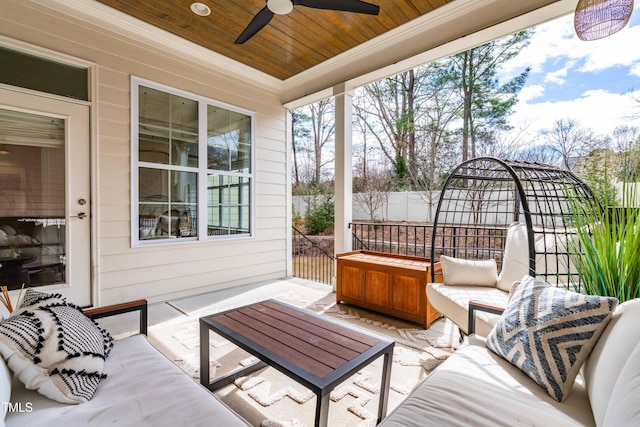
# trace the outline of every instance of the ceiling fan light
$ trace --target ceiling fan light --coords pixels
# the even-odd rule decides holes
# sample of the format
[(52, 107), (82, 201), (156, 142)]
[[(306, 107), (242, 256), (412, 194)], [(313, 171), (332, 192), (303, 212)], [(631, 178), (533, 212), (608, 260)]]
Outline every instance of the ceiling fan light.
[(290, 13), (293, 9), (293, 2), (290, 0), (268, 0), (267, 5), (268, 9), (275, 14), (284, 15)]
[(190, 7), (193, 13), (200, 16), (206, 16), (210, 15), (211, 11), (211, 9), (205, 4), (198, 2), (194, 2), (196, 3), (192, 3)]
[(631, 16), (633, 9), (633, 0), (580, 0), (576, 7), (574, 18), (574, 25), (577, 36), (582, 40), (588, 41), (600, 39), (611, 35), (619, 31), (626, 26)]

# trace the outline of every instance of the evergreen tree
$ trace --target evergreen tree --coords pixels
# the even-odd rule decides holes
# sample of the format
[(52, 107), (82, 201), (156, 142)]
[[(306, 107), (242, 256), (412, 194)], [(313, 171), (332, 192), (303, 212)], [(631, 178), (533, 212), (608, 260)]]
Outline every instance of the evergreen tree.
[(462, 102), (462, 162), (476, 156), (476, 145), (481, 142), (491, 144), (495, 130), (507, 128), (507, 117), (517, 101), (517, 95), (524, 85), (529, 72), (529, 68), (502, 85), (496, 76), (502, 65), (519, 54), (528, 43), (534, 31), (529, 29), (486, 44), (452, 56), (447, 59), (449, 66), (449, 71), (458, 83)]

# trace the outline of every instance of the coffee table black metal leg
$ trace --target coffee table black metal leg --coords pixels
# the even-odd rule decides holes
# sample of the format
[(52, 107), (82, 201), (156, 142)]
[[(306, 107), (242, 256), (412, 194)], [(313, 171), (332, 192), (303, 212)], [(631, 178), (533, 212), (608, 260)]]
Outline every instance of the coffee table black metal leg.
[(391, 374), (392, 362), (393, 346), (389, 351), (384, 354), (384, 360), (382, 372), (382, 379), (381, 384), (380, 399), (379, 403), (377, 425), (386, 416)]
[(252, 363), (229, 373), (211, 382), (210, 377), (209, 356), (210, 358), (209, 341), (210, 343), (209, 333), (210, 329), (205, 325), (200, 324), (200, 374), (201, 384), (210, 390), (214, 391), (231, 383), (237, 379), (267, 366), (267, 364), (259, 359)]
[(201, 323), (200, 324), (200, 376), (201, 384), (208, 387), (210, 380), (209, 359), (210, 355), (209, 350), (209, 327)]
[(326, 393), (323, 397), (321, 392), (317, 392), (316, 418), (315, 419), (315, 427), (326, 427), (328, 423), (328, 414), (330, 399), (330, 393)]

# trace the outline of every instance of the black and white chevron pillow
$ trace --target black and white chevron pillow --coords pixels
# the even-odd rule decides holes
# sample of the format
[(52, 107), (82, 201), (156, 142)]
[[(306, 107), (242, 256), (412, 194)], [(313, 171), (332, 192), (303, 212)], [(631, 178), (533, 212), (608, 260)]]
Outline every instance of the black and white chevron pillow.
[(47, 397), (62, 403), (82, 403), (91, 399), (100, 382), (104, 377), (104, 363), (112, 347), (112, 337), (92, 320), (84, 316), (80, 308), (68, 302), (59, 294), (49, 294), (28, 288), (21, 304), (12, 315), (0, 323), (0, 353), (5, 359), (9, 367), (25, 385), (27, 389), (36, 390)]
[(618, 302), (616, 298), (585, 295), (555, 287), (532, 277), (526, 277), (518, 287), (504, 312), (487, 337), (487, 347), (520, 369), (547, 391), (550, 396), (559, 402), (568, 396), (580, 368), (589, 355), (609, 320)]

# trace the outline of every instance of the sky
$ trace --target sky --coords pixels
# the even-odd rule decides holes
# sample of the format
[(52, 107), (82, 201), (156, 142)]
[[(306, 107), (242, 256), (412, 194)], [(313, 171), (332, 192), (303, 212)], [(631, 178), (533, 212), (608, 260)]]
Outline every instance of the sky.
[(506, 76), (516, 75), (527, 67), (531, 67), (530, 75), (515, 107), (515, 112), (509, 120), (515, 129), (525, 129), (530, 138), (537, 138), (541, 130), (552, 128), (554, 120), (571, 118), (577, 120), (581, 127), (589, 128), (597, 135), (611, 135), (615, 127), (623, 124), (640, 127), (640, 102), (632, 98), (640, 99), (640, 12), (636, 8), (627, 27), (613, 35), (596, 41), (581, 41), (575, 34), (572, 15), (554, 20), (537, 27), (529, 45), (502, 69)]

